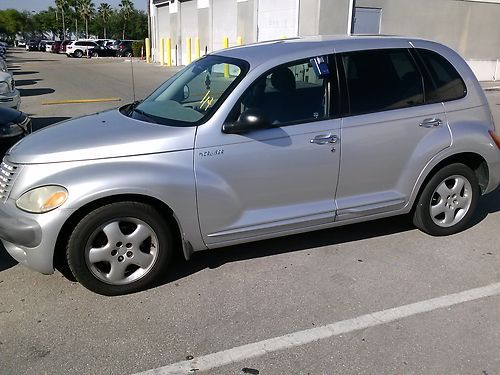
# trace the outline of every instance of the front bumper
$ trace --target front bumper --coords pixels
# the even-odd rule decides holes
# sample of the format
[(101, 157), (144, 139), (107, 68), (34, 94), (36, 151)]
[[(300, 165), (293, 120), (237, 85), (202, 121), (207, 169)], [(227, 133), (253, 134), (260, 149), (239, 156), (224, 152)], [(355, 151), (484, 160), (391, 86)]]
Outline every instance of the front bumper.
[(58, 235), (64, 223), (74, 210), (57, 209), (43, 214), (29, 214), (17, 208), (13, 199), (8, 199), (6, 203), (0, 203), (0, 238), (7, 252), (16, 260), (27, 267), (44, 274), (50, 274), (54, 272), (53, 257)]
[(20, 94), (19, 92), (16, 88), (12, 93), (4, 94), (0, 94), (0, 107), (6, 108), (10, 108), (19, 109), (19, 108), (21, 101)]

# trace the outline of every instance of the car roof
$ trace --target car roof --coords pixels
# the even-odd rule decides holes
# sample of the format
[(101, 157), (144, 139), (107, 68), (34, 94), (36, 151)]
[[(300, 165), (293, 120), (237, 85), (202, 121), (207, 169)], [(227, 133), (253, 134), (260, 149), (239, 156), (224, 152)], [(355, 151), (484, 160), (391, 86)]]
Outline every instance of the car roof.
[(410, 47), (412, 42), (419, 41), (424, 41), (423, 39), (398, 36), (374, 35), (358, 35), (354, 36), (342, 35), (335, 35), (321, 36), (322, 35), (276, 40), (234, 47), (212, 53), (216, 55), (237, 58), (248, 61), (252, 67), (275, 60), (286, 60), (290, 61), (295, 58), (300, 59), (305, 53), (312, 56), (345, 51), (384, 48), (405, 48)]

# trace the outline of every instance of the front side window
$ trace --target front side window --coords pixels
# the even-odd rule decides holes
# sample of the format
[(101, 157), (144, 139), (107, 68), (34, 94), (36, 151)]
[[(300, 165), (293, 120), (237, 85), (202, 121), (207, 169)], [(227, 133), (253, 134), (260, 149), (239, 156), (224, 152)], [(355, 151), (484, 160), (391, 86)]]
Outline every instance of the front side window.
[(342, 62), (344, 70), (348, 93), (350, 113), (352, 115), (382, 111), (403, 108), (423, 104), (424, 100), (422, 77), (411, 56), (406, 49), (393, 49), (389, 50), (379, 50), (359, 51), (342, 54)]
[(248, 69), (248, 64), (242, 60), (233, 59), (219, 56), (207, 56), (194, 62), (168, 80), (134, 109), (133, 118), (175, 126), (189, 126), (207, 120), (234, 87), (243, 77)]
[(424, 63), (427, 74), (423, 74), (426, 79), (426, 98), (427, 102), (443, 102), (458, 99), (464, 97), (466, 93), (466, 87), (461, 77), (454, 67), (443, 57), (435, 52), (428, 50), (418, 49), (418, 55), (420, 56)]
[(302, 61), (276, 67), (257, 79), (245, 92), (228, 119), (229, 122), (235, 121), (241, 113), (249, 109), (258, 111), (268, 123), (275, 125), (281, 125), (289, 123), (309, 122), (326, 118), (327, 114), (327, 104), (325, 98), (325, 90), (326, 80), (317, 77), (308, 59)]

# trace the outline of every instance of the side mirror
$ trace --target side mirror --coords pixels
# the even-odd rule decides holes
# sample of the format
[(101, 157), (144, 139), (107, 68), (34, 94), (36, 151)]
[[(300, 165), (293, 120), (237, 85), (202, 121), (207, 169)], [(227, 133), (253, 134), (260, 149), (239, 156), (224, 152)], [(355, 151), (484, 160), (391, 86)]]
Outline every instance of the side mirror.
[(236, 122), (232, 123), (227, 123), (222, 126), (222, 131), (227, 134), (234, 134), (243, 133), (255, 130), (270, 128), (271, 124), (259, 110), (250, 108), (242, 113), (238, 118)]

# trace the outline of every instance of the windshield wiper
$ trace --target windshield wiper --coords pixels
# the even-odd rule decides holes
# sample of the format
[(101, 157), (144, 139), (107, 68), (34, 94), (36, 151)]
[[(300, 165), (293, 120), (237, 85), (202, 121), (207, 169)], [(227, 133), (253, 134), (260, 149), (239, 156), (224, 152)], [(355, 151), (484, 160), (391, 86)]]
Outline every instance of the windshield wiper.
[(133, 112), (136, 112), (150, 120), (154, 123), (158, 123), (157, 122), (153, 116), (147, 113), (142, 110), (137, 108), (133, 108)]

